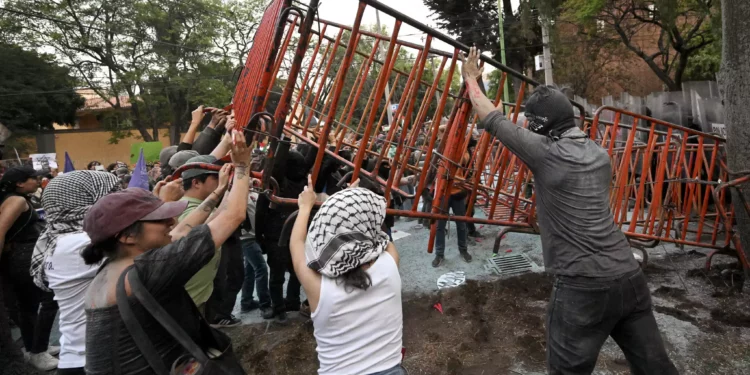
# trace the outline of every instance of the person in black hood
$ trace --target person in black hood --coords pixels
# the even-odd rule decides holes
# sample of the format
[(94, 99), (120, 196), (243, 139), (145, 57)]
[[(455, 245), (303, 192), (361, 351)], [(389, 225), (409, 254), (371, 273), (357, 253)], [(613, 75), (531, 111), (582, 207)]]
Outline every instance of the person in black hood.
[(483, 73), (478, 64), (480, 53), (473, 47), (467, 60), (463, 62), (462, 73), (473, 107), (481, 121), (478, 127), (488, 132), (527, 165), (534, 176), (534, 188), (545, 269), (554, 276), (555, 281), (547, 312), (547, 332), (546, 347), (548, 374), (590, 374), (594, 371), (600, 350), (610, 336), (623, 351), (633, 374), (653, 374), (672, 375), (678, 372), (665, 349), (654, 314), (648, 283), (632, 252), (627, 238), (615, 222), (610, 207), (610, 189), (612, 169), (609, 153), (575, 126), (573, 106), (562, 92), (550, 87), (537, 87), (528, 100), (526, 107), (528, 129), (518, 126), (507, 118), (481, 91), (477, 79)]
[[(296, 311), (300, 309), (300, 284), (293, 269), (288, 238), (280, 241), (286, 245), (279, 245), (282, 231), (285, 221), (298, 208), (294, 206), (282, 206), (270, 207), (271, 201), (262, 193), (258, 198), (256, 216), (256, 238), (262, 249), (267, 254), (270, 271), (269, 286), (273, 311), (273, 316), (282, 321), (286, 321), (286, 311)], [(280, 191), (276, 195), (285, 198), (297, 198), (307, 184), (307, 177), (309, 170), (303, 155), (295, 150), (288, 150), (288, 142), (285, 149), (281, 147), (275, 158), (276, 162), (272, 174), (278, 183)], [(290, 275), (286, 291), (286, 299), (283, 298), (283, 288), (287, 271)]]

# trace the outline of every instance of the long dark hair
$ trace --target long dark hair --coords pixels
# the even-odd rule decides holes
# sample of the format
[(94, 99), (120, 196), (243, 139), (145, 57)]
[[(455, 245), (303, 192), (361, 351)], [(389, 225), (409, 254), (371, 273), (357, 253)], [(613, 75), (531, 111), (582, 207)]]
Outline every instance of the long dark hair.
[(343, 284), (346, 292), (349, 293), (355, 289), (359, 289), (366, 290), (372, 285), (372, 280), (368, 273), (361, 266), (340, 276), (336, 280), (337, 284)]
[(115, 257), (119, 242), (118, 239), (122, 237), (139, 236), (143, 230), (143, 222), (138, 221), (123, 230), (120, 234), (100, 243), (90, 246), (85, 247), (80, 254), (84, 260), (85, 264), (90, 265), (98, 264), (106, 257), (111, 258)]

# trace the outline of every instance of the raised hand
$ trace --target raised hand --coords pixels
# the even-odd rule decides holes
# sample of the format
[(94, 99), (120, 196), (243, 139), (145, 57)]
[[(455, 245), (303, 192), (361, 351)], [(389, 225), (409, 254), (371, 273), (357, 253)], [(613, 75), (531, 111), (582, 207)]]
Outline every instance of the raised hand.
[(304, 210), (311, 211), (317, 199), (317, 196), (314, 190), (311, 175), (308, 175), (308, 184), (300, 194), (298, 198), (298, 204), (300, 211)]
[(222, 190), (220, 191), (225, 192), (228, 186), (229, 182), (229, 178), (231, 174), (233, 165), (228, 163), (223, 165), (219, 173), (217, 190)]
[(200, 124), (204, 117), (204, 107), (205, 106), (201, 105), (200, 106), (195, 109), (195, 110), (191, 112), (191, 124)]
[[(242, 167), (245, 168), (248, 166), (251, 159), (252, 150), (247, 144), (243, 132), (242, 132), (233, 129), (232, 134), (235, 140), (231, 146), (231, 157), (232, 161), (236, 168)], [(244, 174), (248, 171), (243, 171)]]
[(464, 56), (464, 54), (459, 54), (459, 57), (462, 62), (462, 75), (465, 80), (475, 80), (482, 76), (483, 70), (484, 68), (479, 66), (479, 60), (482, 52), (475, 47), (471, 47), (469, 53), (467, 57)]

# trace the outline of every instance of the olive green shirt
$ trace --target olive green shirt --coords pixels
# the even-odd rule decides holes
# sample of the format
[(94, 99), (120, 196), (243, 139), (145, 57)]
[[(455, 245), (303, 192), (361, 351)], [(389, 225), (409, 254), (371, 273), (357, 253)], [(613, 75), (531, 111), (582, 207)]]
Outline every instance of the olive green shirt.
[[(218, 270), (219, 262), (221, 255), (221, 248), (218, 247), (212, 259), (203, 267), (185, 284), (185, 289), (198, 307), (206, 303), (213, 291), (213, 282)], [(180, 201), (187, 201), (188, 205), (184, 212), (179, 216), (178, 220), (182, 221), (204, 201), (198, 199), (187, 197), (183, 197)]]

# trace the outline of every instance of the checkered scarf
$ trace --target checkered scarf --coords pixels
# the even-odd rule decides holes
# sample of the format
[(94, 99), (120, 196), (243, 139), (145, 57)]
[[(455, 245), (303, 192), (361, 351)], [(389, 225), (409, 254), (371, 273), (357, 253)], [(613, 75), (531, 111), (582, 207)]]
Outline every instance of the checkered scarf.
[(364, 188), (351, 188), (339, 192), (329, 197), (321, 207), (313, 219), (309, 229), (305, 246), (306, 259), (310, 268), (327, 277), (335, 278), (376, 259), (386, 248), (389, 242), (388, 237), (381, 229), (386, 213), (386, 204), (385, 199)]
[(41, 234), (36, 244), (32, 257), (30, 271), (36, 285), (44, 290), (49, 291), (47, 285), (47, 279), (42, 266), (46, 257), (53, 254), (59, 235), (82, 232), (83, 218), (88, 209), (98, 200), (108, 194), (121, 189), (118, 177), (111, 173), (95, 171), (81, 170), (65, 174), (52, 179), (44, 190), (42, 197), (42, 205), (45, 211), (46, 228)]

